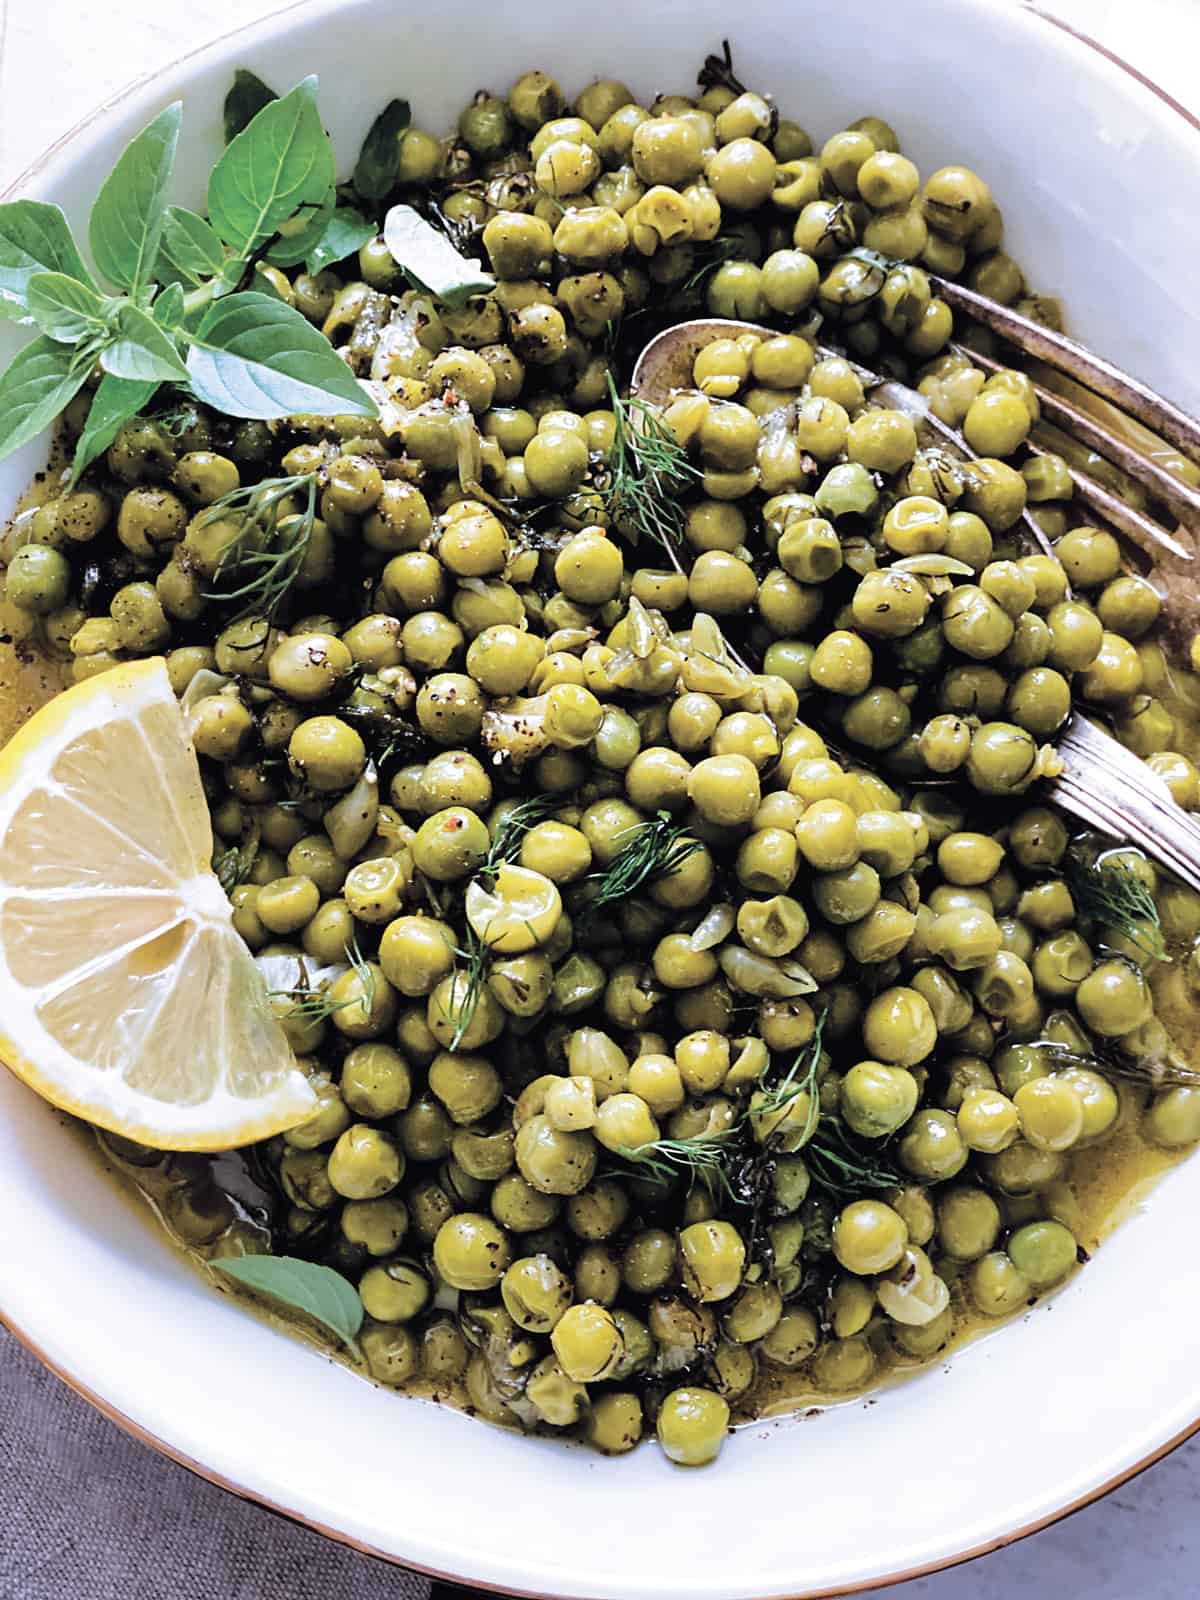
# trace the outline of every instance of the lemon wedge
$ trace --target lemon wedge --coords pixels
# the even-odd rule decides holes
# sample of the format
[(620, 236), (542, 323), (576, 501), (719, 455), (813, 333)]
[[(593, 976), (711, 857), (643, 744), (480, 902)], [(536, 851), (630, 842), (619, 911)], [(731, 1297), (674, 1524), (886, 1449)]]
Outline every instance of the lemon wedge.
[(56, 1106), (138, 1142), (168, 1150), (219, 1150), (267, 1137), (298, 1123), (315, 1107), (315, 1097), (275, 1019), (252, 956), (232, 926), (232, 907), (211, 868), (212, 832), (197, 760), (161, 658), (122, 665), (80, 683), (48, 702), (0, 752), (0, 1058), (25, 1082)]

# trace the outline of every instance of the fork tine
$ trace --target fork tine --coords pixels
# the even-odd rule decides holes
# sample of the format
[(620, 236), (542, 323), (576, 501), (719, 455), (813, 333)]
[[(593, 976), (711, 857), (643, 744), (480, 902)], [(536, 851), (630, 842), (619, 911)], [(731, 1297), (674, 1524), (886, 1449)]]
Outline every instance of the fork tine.
[[(968, 461), (975, 459), (975, 454), (960, 433), (936, 415), (922, 394), (915, 390), (856, 365), (856, 370), (864, 383), (879, 398), (896, 409), (905, 412), (937, 439), (939, 446), (960, 459)], [(1043, 554), (1053, 557), (1054, 553), (1051, 541), (1026, 507), (1020, 519), (1026, 535)], [(818, 354), (825, 355), (824, 347), (818, 346)]]
[(1200, 891), (1200, 821), (1177, 804), (1164, 784), (1144, 763), (1088, 718), (1076, 715), (1056, 740), (1056, 747), (1065, 764), (1065, 771), (1049, 785), (1048, 799), (1117, 839), (1129, 839), (1192, 887)]
[[(1076, 498), (1090, 511), (1113, 526), (1146, 551), (1152, 557), (1165, 552), (1181, 562), (1190, 563), (1195, 560), (1194, 550), (1186, 546), (1154, 520), (1135, 508), (1087, 474), (1070, 467)], [(1036, 454), (1053, 453), (1034, 440), (1028, 440), (1027, 447)]]
[[(1115, 465), (1161, 500), (1193, 533), (1200, 522), (1200, 492), (1149, 456), (1143, 454), (1116, 434), (1107, 430), (1086, 412), (1060, 394), (1034, 382), (1033, 389), (1039, 401), (1044, 420), (1055, 425)], [(989, 373), (1003, 370), (1003, 362), (956, 343), (953, 350)]]
[(1168, 440), (1195, 462), (1200, 465), (1200, 423), (1141, 382), (1069, 338), (963, 286), (932, 275), (930, 279), (937, 294), (953, 308), (962, 311), (1027, 352), (1062, 371), (1109, 400)]

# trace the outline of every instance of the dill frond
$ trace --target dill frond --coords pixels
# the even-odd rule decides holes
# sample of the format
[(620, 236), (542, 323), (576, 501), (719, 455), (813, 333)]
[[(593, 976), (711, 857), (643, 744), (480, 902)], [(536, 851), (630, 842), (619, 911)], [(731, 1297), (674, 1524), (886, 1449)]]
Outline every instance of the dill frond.
[[(222, 555), (214, 580), (219, 586), (204, 594), (205, 599), (227, 604), (242, 602), (238, 618), (258, 613), (272, 618), (301, 571), (313, 531), (317, 505), (317, 473), (270, 479), (234, 490), (217, 500), (201, 514), (199, 526), (230, 516), (240, 521), (242, 529)], [(297, 494), (304, 497), (303, 509), (296, 515), (282, 514), (288, 501)]]
[(814, 1184), (840, 1198), (852, 1197), (865, 1191), (889, 1189), (913, 1183), (911, 1176), (890, 1165), (882, 1155), (848, 1133), (838, 1118), (830, 1116), (819, 1120), (816, 1132), (801, 1152)]
[(700, 1182), (712, 1193), (721, 1189), (732, 1201), (736, 1198), (730, 1190), (728, 1164), (732, 1151), (729, 1141), (734, 1129), (682, 1139), (661, 1139), (635, 1147), (620, 1147), (614, 1152), (625, 1162), (639, 1169), (642, 1174), (663, 1185), (669, 1184), (681, 1175), (687, 1175), (692, 1183)]
[(355, 935), (344, 947), (346, 958), (352, 970), (359, 978), (362, 988), (362, 994), (359, 1001), (365, 1014), (373, 1011), (376, 995), (376, 983), (375, 974), (369, 962), (362, 954)]
[(1079, 918), (1098, 927), (1114, 927), (1151, 960), (1167, 962), (1171, 959), (1164, 940), (1159, 911), (1152, 892), (1128, 866), (1107, 851), (1088, 861), (1072, 851), (1065, 860), (1065, 878)]
[(808, 1123), (805, 1132), (806, 1140), (816, 1125), (819, 1114), (817, 1075), (822, 1055), (822, 1037), (828, 1014), (828, 1008), (817, 1017), (813, 1036), (808, 1045), (797, 1056), (783, 1079), (763, 1091), (755, 1106), (757, 1115), (771, 1115), (785, 1108), (792, 1100), (805, 1093), (809, 1094)]
[(456, 1004), (455, 1031), (450, 1044), (451, 1051), (457, 1050), (472, 1024), (487, 979), (491, 956), (489, 948), (468, 925), (465, 931), (464, 947), (454, 950), (464, 964), (459, 970), (466, 979), (466, 988), (461, 1001)]
[(688, 458), (686, 451), (655, 409), (637, 398), (621, 399), (610, 372), (606, 377), (614, 420), (614, 436), (609, 458), (608, 483), (604, 495), (608, 512), (618, 527), (638, 538), (644, 538), (665, 547), (674, 558), (674, 547), (683, 542), (684, 512), (679, 498), (685, 487), (701, 483), (703, 474)]
[(486, 856), (477, 874), (490, 880), (502, 865), (516, 862), (526, 833), (538, 823), (550, 816), (556, 807), (556, 801), (550, 796), (538, 795), (519, 803), (503, 816)]
[(362, 986), (361, 996), (338, 1001), (331, 999), (331, 987), (311, 988), (304, 959), (300, 957), (300, 982), (293, 987), (267, 990), (268, 998), (286, 998), (291, 1001), (285, 1018), (313, 1022), (325, 1021), (337, 1011), (352, 1005), (361, 1005), (366, 1013), (373, 1010), (376, 991), (375, 974), (361, 952), (356, 937), (344, 946), (346, 959), (353, 971), (359, 976)]
[(624, 900), (651, 880), (671, 875), (694, 853), (702, 848), (700, 841), (684, 837), (685, 829), (673, 820), (670, 813), (663, 810), (654, 819), (630, 830), (630, 838), (603, 872), (589, 875), (598, 884), (597, 891), (585, 908), (585, 917), (591, 917), (607, 906)]

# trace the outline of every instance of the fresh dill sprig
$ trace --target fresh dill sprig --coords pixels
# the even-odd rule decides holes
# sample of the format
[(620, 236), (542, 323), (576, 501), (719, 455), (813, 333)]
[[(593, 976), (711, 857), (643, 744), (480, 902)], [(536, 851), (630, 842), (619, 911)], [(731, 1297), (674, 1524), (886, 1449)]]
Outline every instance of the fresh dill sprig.
[(294, 987), (268, 990), (268, 998), (288, 998), (291, 1002), (284, 1020), (324, 1021), (338, 1011), (352, 1005), (361, 1005), (365, 1014), (373, 1011), (376, 993), (375, 975), (368, 961), (364, 959), (355, 936), (344, 948), (346, 959), (352, 969), (360, 978), (362, 993), (358, 996), (336, 1001), (331, 999), (331, 987), (311, 988), (304, 960), (300, 957), (300, 981)]
[(608, 905), (622, 901), (651, 880), (671, 875), (694, 853), (702, 847), (699, 840), (684, 838), (685, 830), (664, 809), (654, 819), (629, 830), (629, 839), (603, 872), (589, 875), (598, 886), (595, 894), (586, 906), (584, 916), (591, 917)]
[[(217, 500), (201, 514), (199, 526), (229, 517), (241, 522), (240, 531), (221, 556), (214, 579), (232, 583), (206, 592), (203, 598), (224, 603), (243, 602), (238, 618), (257, 613), (272, 618), (301, 571), (313, 533), (317, 504), (317, 473), (262, 480), (257, 484), (238, 488)], [(302, 510), (294, 516), (285, 508), (295, 495), (303, 497)]]
[(705, 281), (725, 262), (736, 258), (747, 249), (747, 241), (735, 234), (719, 236), (706, 244), (702, 244), (696, 248), (696, 261), (692, 271), (678, 286), (671, 298), (673, 303), (685, 301), (698, 294)]
[(700, 1182), (712, 1193), (721, 1190), (731, 1199), (735, 1199), (729, 1184), (728, 1164), (732, 1151), (729, 1141), (735, 1130), (731, 1128), (720, 1132), (679, 1139), (661, 1139), (635, 1147), (619, 1147), (615, 1152), (623, 1161), (640, 1169), (644, 1175), (663, 1185), (669, 1184), (681, 1174), (688, 1175), (692, 1183)]
[(358, 1000), (350, 1003), (360, 1003), (365, 1014), (373, 1012), (376, 995), (376, 981), (374, 971), (369, 961), (361, 954), (356, 934), (344, 947), (346, 958), (352, 970), (360, 980), (362, 992)]
[(828, 1014), (825, 1008), (817, 1018), (813, 1036), (808, 1045), (796, 1057), (784, 1078), (764, 1090), (754, 1108), (756, 1115), (771, 1115), (783, 1109), (801, 1094), (809, 1094), (809, 1102), (804, 1139), (807, 1140), (817, 1123), (819, 1112), (817, 1077), (822, 1055), (822, 1037)]
[(889, 1165), (884, 1157), (869, 1147), (866, 1141), (857, 1140), (849, 1134), (837, 1117), (820, 1117), (816, 1133), (802, 1148), (801, 1153), (814, 1184), (839, 1197), (852, 1196), (867, 1190), (901, 1187), (913, 1181), (911, 1177)]
[(492, 840), (487, 854), (478, 870), (478, 875), (491, 881), (501, 865), (513, 863), (518, 859), (525, 834), (538, 823), (546, 819), (555, 809), (556, 803), (552, 796), (539, 795), (520, 802), (505, 813), (497, 827), (496, 835)]
[(1056, 1070), (1071, 1067), (1085, 1068), (1107, 1078), (1123, 1079), (1156, 1089), (1179, 1086), (1186, 1087), (1200, 1086), (1200, 1072), (1189, 1066), (1182, 1054), (1173, 1047), (1161, 1054), (1140, 1057), (1126, 1056), (1117, 1049), (1094, 1054), (1075, 1052), (1068, 1047), (1042, 1041), (1038, 1046), (1039, 1051), (1047, 1054)]
[(1130, 867), (1110, 853), (1102, 853), (1093, 860), (1084, 859), (1077, 853), (1068, 853), (1065, 865), (1065, 877), (1079, 918), (1100, 927), (1108, 926), (1116, 929), (1153, 961), (1167, 961), (1171, 959), (1164, 940), (1159, 911), (1152, 892)]
[(610, 372), (606, 378), (614, 420), (614, 435), (609, 457), (607, 487), (604, 491), (607, 510), (620, 529), (664, 546), (670, 552), (683, 541), (684, 514), (679, 495), (690, 484), (699, 484), (703, 476), (657, 411), (636, 397), (621, 399)]
[(454, 990), (456, 996), (455, 1031), (450, 1044), (451, 1051), (458, 1049), (473, 1022), (487, 977), (491, 959), (491, 950), (468, 924), (465, 933), (464, 946), (453, 951), (464, 964), (459, 970), (466, 980), (466, 988), (461, 1000), (457, 1000), (457, 983)]

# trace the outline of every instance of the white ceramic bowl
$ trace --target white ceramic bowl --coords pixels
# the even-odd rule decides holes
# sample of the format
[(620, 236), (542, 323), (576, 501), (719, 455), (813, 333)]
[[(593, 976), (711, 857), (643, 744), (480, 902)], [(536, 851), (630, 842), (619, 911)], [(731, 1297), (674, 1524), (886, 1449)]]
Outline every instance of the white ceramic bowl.
[[(602, 1600), (725, 1600), (832, 1592), (914, 1574), (1027, 1533), (1118, 1481), (1188, 1434), (1200, 1418), (1200, 1373), (1186, 1337), (1200, 1299), (1200, 1270), (1178, 1222), (1200, 1211), (1200, 1161), (1182, 1165), (1064, 1292), (1016, 1323), (870, 1402), (740, 1431), (710, 1470), (681, 1472), (650, 1447), (618, 1460), (502, 1432), (425, 1403), (392, 1397), (262, 1324), (207, 1288), (109, 1181), (57, 1114), (0, 1071), (0, 1315), (45, 1361), (122, 1424), (211, 1477), (358, 1546), (419, 1567), (507, 1590)], [(1075, 332), (1198, 412), (1200, 371), (1194, 346), (1195, 263), (1200, 257), (1200, 129), (1098, 50), (1024, 9), (983, 0), (899, 0), (867, 8), (842, 1), (608, 0), (602, 6), (531, 0), (497, 9), (462, 0), (412, 8), (387, 0), (301, 6), (194, 54), (89, 118), (29, 173), (21, 191), (60, 202), (78, 224), (124, 141), (172, 97), (186, 101), (178, 197), (194, 204), (218, 147), (220, 104), (235, 64), (249, 64), (278, 86), (319, 70), (322, 108), (346, 165), (376, 108), (395, 93), (411, 96), (418, 121), (441, 129), (480, 83), (502, 89), (531, 64), (554, 70), (572, 93), (599, 73), (625, 76), (642, 96), (689, 87), (702, 55), (731, 33), (739, 71), (822, 137), (869, 110), (891, 118), (923, 170), (960, 159), (986, 174), (1005, 212), (1011, 248), (1042, 288), (1066, 293)], [(0, 468), (0, 507), (9, 508), (38, 459), (35, 451)]]

